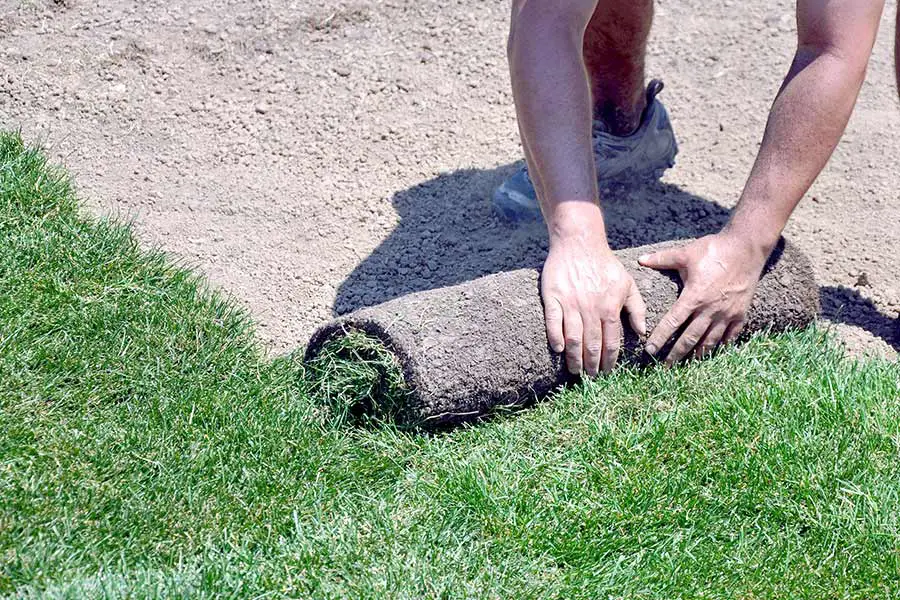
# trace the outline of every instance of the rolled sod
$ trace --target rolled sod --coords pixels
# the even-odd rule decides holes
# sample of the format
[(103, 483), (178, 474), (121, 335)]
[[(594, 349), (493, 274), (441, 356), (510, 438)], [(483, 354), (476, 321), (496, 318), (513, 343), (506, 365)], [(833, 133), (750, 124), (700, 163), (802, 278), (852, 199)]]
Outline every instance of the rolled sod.
[[(548, 347), (539, 288), (539, 272), (532, 268), (490, 275), (458, 285), (414, 293), (337, 318), (316, 331), (306, 349), (304, 361), (326, 380), (319, 383), (330, 387), (335, 381), (359, 381), (359, 374), (364, 373), (359, 403), (352, 404), (353, 385), (344, 385), (339, 410), (393, 420), (401, 426), (431, 429), (471, 420), (501, 409), (528, 405), (569, 380), (563, 358)], [(782, 240), (774, 251), (760, 279), (742, 337), (761, 331), (775, 332), (806, 327), (819, 313), (819, 295), (809, 259), (793, 245)], [(686, 243), (682, 240), (617, 251), (616, 255), (631, 273), (647, 305), (647, 324), (650, 331), (675, 301), (682, 287), (676, 272), (663, 273), (637, 265), (637, 256)], [(623, 319), (624, 343), (620, 363), (645, 364), (653, 360), (643, 353), (643, 343)]]

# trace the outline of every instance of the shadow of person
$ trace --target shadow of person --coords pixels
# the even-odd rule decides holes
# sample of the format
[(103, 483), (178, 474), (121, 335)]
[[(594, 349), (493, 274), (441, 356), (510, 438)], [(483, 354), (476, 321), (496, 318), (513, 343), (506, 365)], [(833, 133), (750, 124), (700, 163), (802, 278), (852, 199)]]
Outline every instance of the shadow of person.
[(857, 326), (869, 332), (873, 335), (883, 340), (896, 351), (900, 353), (900, 317), (895, 318), (884, 314), (869, 300), (863, 297), (858, 291), (842, 286), (825, 286), (820, 288), (820, 299), (823, 317), (832, 321)]
[[(398, 225), (386, 240), (361, 262), (338, 288), (333, 312), (340, 315), (365, 306), (371, 306), (408, 293), (456, 284), (493, 273), (527, 267), (539, 268), (543, 263), (548, 247), (546, 228), (542, 222), (508, 223), (494, 212), (490, 198), (494, 189), (519, 166), (521, 162), (489, 170), (466, 169), (442, 175), (395, 194), (392, 201), (400, 217)], [(643, 187), (627, 190), (617, 188), (604, 193), (604, 208), (608, 239), (613, 249), (636, 246), (668, 240), (696, 237), (718, 231), (727, 220), (728, 211), (720, 205), (664, 183), (650, 183)]]

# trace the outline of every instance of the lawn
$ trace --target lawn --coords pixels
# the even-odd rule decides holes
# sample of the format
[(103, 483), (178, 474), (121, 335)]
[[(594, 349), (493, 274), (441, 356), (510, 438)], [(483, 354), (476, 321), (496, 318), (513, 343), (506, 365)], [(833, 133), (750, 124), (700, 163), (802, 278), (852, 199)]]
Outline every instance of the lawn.
[(13, 134), (0, 134), (0, 597), (515, 598), (900, 598), (900, 365), (877, 361), (850, 362), (822, 330), (753, 339), (743, 347), (679, 369), (618, 370), (614, 375), (562, 391), (533, 409), (441, 435), (418, 435), (383, 426), (350, 426), (333, 419), (296, 358), (267, 359), (244, 312), (166, 256), (140, 247), (126, 225), (90, 217), (80, 210), (68, 178)]

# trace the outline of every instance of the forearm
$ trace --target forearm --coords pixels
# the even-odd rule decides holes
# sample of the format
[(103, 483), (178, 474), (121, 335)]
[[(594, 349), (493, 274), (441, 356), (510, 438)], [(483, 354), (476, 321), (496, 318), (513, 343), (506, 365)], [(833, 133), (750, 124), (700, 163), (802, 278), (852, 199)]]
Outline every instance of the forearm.
[[(583, 28), (577, 19), (567, 19), (538, 14), (520, 14), (515, 16), (509, 44), (509, 58), (514, 97), (520, 132), (531, 179), (534, 184), (551, 237), (564, 234), (568, 228), (584, 223), (587, 216), (597, 234), (604, 236), (601, 213), (599, 209), (590, 133), (592, 116), (590, 92), (582, 55)], [(530, 10), (527, 3), (522, 10)]]
[(826, 164), (845, 129), (863, 81), (868, 54), (861, 58), (859, 54), (848, 57), (826, 51), (816, 51), (800, 48), (797, 53), (788, 75), (772, 107), (758, 156), (726, 231), (737, 235), (767, 256), (775, 245), (793, 210)]

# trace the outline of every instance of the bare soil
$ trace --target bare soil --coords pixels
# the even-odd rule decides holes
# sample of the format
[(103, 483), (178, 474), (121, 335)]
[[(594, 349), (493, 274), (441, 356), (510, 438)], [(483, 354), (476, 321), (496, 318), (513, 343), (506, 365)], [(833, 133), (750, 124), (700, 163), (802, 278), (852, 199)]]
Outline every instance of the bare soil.
[[(74, 0), (0, 0), (0, 124), (41, 142), (71, 169), (92, 210), (131, 218), (145, 243), (158, 245), (206, 273), (213, 284), (231, 293), (252, 311), (272, 352), (303, 346), (315, 327), (338, 313), (414, 291), (465, 281), (483, 274), (539, 265), (547, 247), (541, 226), (510, 227), (491, 213), (490, 191), (512, 170), (521, 157), (505, 58), (508, 0), (363, 0), (122, 2)], [(762, 134), (768, 108), (792, 57), (795, 31), (792, 1), (660, 0), (650, 47), (649, 74), (667, 82), (662, 97), (671, 114), (682, 152), (662, 183), (636, 191), (606, 190), (612, 244), (623, 248), (714, 231), (738, 197)], [(786, 232), (813, 260), (825, 314), (854, 354), (872, 353), (894, 357), (900, 347), (900, 270), (896, 263), (900, 243), (899, 156), (900, 111), (893, 86), (892, 56), (894, 3), (890, 1), (857, 110), (834, 157), (795, 214)]]

